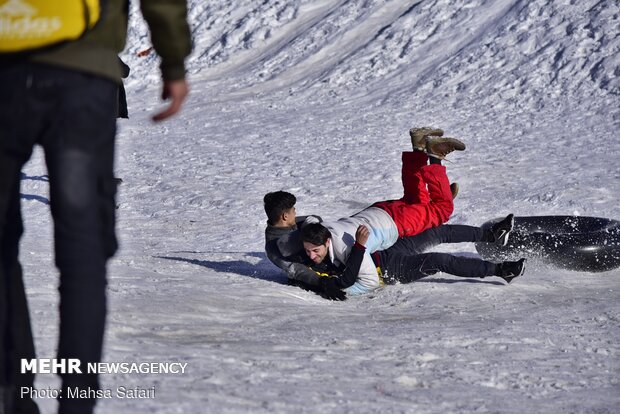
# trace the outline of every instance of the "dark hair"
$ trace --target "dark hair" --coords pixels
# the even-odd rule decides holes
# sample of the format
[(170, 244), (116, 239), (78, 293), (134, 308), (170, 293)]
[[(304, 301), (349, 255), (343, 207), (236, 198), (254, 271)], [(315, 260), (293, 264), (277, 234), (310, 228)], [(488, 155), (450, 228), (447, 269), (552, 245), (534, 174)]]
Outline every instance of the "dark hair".
[(277, 222), (285, 211), (291, 209), (296, 204), (296, 197), (292, 194), (284, 191), (268, 192), (264, 197), (264, 207), (268, 220), (269, 225)]
[(327, 240), (331, 238), (332, 236), (330, 232), (326, 227), (319, 223), (311, 223), (304, 226), (301, 230), (301, 238), (302, 242), (308, 242), (316, 246), (327, 244)]

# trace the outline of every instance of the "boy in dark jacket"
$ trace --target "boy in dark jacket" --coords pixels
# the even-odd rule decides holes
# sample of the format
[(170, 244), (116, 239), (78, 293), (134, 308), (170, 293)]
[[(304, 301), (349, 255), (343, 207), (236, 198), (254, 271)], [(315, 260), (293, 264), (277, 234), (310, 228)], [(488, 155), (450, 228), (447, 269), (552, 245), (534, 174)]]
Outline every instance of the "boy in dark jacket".
[[(303, 247), (300, 236), (300, 226), (306, 222), (320, 222), (321, 218), (317, 216), (301, 216), (297, 217), (295, 208), (296, 198), (293, 194), (283, 191), (277, 191), (264, 195), (264, 206), (268, 219), (265, 231), (265, 249), (268, 259), (277, 266), (286, 272), (290, 283), (321, 294), (328, 299), (339, 300), (345, 300), (345, 294), (335, 282), (336, 278), (324, 276), (344, 275), (355, 280), (361, 264), (364, 250), (360, 249), (350, 255), (345, 265), (328, 269), (326, 265), (315, 267), (303, 251)], [(368, 230), (364, 228), (359, 228), (356, 237), (359, 246), (363, 247), (368, 238)]]

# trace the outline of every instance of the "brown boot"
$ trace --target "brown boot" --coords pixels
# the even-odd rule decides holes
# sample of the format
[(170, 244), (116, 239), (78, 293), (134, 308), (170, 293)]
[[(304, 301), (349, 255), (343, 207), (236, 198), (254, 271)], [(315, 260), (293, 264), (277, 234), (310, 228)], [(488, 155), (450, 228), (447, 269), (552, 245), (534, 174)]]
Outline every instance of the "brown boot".
[(438, 128), (428, 127), (419, 127), (415, 128), (411, 128), (409, 132), (411, 137), (412, 145), (414, 150), (422, 151), (426, 151), (426, 142), (428, 136), (443, 136), (444, 131)]
[(450, 153), (456, 150), (461, 151), (465, 150), (466, 147), (464, 143), (459, 140), (454, 138), (443, 137), (441, 138), (428, 138), (426, 141), (426, 152), (429, 157), (434, 157), (443, 160)]
[(451, 185), (450, 183), (450, 188), (453, 200), (456, 198), (459, 192), (459, 187), (458, 183), (454, 182)]

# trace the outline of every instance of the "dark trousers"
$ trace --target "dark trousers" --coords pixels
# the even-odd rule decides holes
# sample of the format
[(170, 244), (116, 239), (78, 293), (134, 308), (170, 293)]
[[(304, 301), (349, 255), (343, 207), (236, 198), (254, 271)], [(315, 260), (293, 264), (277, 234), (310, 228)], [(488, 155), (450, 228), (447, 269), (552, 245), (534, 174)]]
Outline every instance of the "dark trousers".
[[(60, 273), (60, 326), (57, 358), (78, 358), (84, 368), (88, 362), (97, 362), (101, 360), (106, 312), (106, 261), (116, 252), (117, 245), (114, 233), (116, 184), (113, 175), (114, 141), (116, 130), (117, 85), (112, 81), (75, 71), (35, 64), (21, 63), (0, 66), (0, 240), (2, 244), (2, 265), (0, 269), (0, 387), (16, 389), (12, 402), (15, 412), (37, 412), (35, 405), (19, 397), (19, 387), (32, 385), (33, 377), (19, 373), (21, 358), (34, 358), (34, 347), (18, 254), (19, 241), (23, 231), (20, 207), (20, 187), (21, 169), (31, 155), (34, 145), (42, 145), (49, 174), (50, 204), (54, 225), (55, 261)], [(72, 387), (99, 389), (96, 375), (73, 375), (62, 375), (63, 388)], [(61, 413), (79, 412), (86, 413), (93, 411), (94, 400), (59, 400)]]
[(381, 269), (385, 280), (389, 283), (399, 282), (408, 283), (439, 272), (443, 272), (462, 277), (480, 277), (498, 275), (498, 266), (494, 263), (475, 258), (470, 258), (444, 253), (424, 253), (433, 247), (443, 243), (450, 243), (492, 241), (493, 236), (478, 227), (459, 225), (443, 225), (429, 229), (418, 235), (399, 239), (393, 246), (386, 250), (378, 252)]

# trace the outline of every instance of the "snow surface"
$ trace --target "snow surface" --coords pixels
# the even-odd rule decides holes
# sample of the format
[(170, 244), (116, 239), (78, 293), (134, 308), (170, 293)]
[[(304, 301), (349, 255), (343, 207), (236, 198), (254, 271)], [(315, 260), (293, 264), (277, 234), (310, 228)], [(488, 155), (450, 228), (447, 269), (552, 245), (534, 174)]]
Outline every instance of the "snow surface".
[[(355, 0), (190, 1), (195, 50), (188, 62), (192, 93), (181, 115), (160, 125), (149, 122), (159, 105), (157, 58), (135, 56), (150, 45), (144, 24), (134, 14), (125, 59), (133, 69), (127, 82), (130, 119), (119, 121), (117, 176), (124, 178), (119, 192), (118, 231), (123, 246), (110, 265), (106, 362), (180, 361), (189, 363), (185, 375), (102, 375), (103, 387), (156, 387), (156, 398), (140, 400), (102, 399), (98, 413), (456, 413), (614, 413), (620, 405), (620, 269), (596, 274), (566, 271), (530, 262), (524, 276), (508, 286), (493, 278), (467, 280), (440, 273), (417, 283), (391, 286), (372, 294), (336, 303), (286, 284), (286, 277), (266, 259), (263, 250), (264, 213), (261, 199), (266, 192), (283, 189), (298, 195), (297, 213), (335, 218), (349, 215), (377, 200), (400, 197), (400, 152), (410, 148), (408, 128), (423, 125), (439, 126), (468, 144), (467, 152), (450, 155), (449, 176), (461, 186), (451, 223), (477, 224), (513, 212), (518, 215), (585, 215), (620, 219), (620, 139), (620, 7), (617, 0), (435, 0), (423, 1)], [(57, 325), (57, 275), (54, 271), (46, 173), (40, 151), (24, 169), (22, 200), (27, 230), (21, 249), (39, 357), (55, 356)], [(441, 251), (475, 255), (473, 245), (442, 246)], [(39, 375), (38, 387), (58, 387), (55, 375)], [(44, 413), (55, 411), (55, 400), (38, 399)]]

